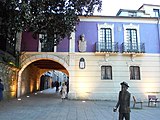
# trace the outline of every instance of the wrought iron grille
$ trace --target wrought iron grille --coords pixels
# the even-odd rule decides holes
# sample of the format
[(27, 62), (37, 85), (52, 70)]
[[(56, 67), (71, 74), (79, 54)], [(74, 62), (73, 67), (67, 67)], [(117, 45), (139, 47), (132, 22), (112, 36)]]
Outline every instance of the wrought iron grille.
[(138, 43), (140, 44), (136, 43), (124, 43), (126, 42), (122, 43), (122, 52), (130, 52), (141, 53), (145, 53), (145, 44), (143, 43)]
[(118, 42), (113, 42), (109, 44), (108, 44), (105, 42), (96, 42), (96, 52), (118, 52), (119, 51), (118, 48)]

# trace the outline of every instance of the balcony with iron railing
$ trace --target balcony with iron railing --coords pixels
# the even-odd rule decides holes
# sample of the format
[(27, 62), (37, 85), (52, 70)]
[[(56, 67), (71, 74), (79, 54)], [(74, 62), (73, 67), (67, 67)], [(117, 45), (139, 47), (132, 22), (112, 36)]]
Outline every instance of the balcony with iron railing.
[(126, 42), (122, 43), (122, 53), (145, 53), (145, 44), (143, 43), (138, 43), (140, 44), (136, 43), (129, 43)]
[(106, 52), (115, 53), (119, 52), (118, 47), (118, 42), (113, 42), (109, 44), (108, 44), (104, 42), (96, 42), (96, 52)]

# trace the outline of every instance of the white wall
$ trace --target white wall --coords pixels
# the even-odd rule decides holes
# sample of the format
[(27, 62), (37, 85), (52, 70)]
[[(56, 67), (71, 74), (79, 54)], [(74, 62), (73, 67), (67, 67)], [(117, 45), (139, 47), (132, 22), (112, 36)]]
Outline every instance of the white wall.
[[(106, 58), (105, 55), (96, 55), (93, 53), (82, 53), (84, 54), (77, 53), (73, 58), (75, 61), (75, 66), (70, 66), (71, 68), (69, 72), (71, 81), (70, 82), (70, 98), (73, 99), (89, 99), (110, 100), (117, 100), (119, 89), (120, 91), (120, 84), (122, 81), (126, 81), (130, 85), (129, 90), (131, 94), (136, 96), (136, 98), (143, 98), (143, 100), (147, 100), (147, 95), (150, 94), (155, 94), (159, 96), (160, 98), (160, 78), (160, 55), (146, 54), (144, 54), (140, 56), (136, 56), (133, 58), (129, 55), (124, 55), (120, 54), (116, 55), (110, 55), (110, 56)], [(112, 74), (112, 80), (101, 80), (101, 65), (111, 65), (113, 73)], [(136, 65), (140, 66), (141, 74), (141, 80), (130, 80), (129, 66), (131, 65)], [(86, 68), (84, 69), (79, 69), (79, 60), (82, 56), (85, 59), (86, 63)]]
[(155, 13), (154, 13), (153, 9), (160, 9), (160, 6), (156, 5), (158, 6), (154, 5), (153, 6), (151, 5), (144, 5), (141, 9), (141, 10), (145, 10), (145, 14), (147, 14), (151, 17), (155, 17)]

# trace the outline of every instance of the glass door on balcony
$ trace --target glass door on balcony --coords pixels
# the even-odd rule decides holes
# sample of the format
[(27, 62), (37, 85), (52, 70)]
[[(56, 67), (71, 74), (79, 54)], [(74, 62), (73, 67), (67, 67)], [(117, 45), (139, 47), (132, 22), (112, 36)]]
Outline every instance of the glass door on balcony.
[(137, 30), (135, 29), (126, 29), (127, 31), (127, 50), (131, 52), (136, 52), (138, 49), (138, 45), (137, 34)]
[(110, 28), (101, 28), (100, 33), (100, 40), (101, 46), (101, 50), (108, 51), (112, 51), (112, 32)]

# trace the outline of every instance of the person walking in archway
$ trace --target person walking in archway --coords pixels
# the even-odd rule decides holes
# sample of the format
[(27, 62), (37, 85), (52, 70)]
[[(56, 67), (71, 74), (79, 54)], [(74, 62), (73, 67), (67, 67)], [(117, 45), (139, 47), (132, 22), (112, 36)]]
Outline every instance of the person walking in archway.
[(66, 98), (68, 98), (69, 86), (69, 80), (68, 78), (66, 83), (65, 81), (65, 85), (67, 86), (67, 91)]
[(60, 91), (59, 90), (59, 83), (57, 79), (55, 82), (56, 92)]
[(1, 82), (3, 81), (0, 79), (0, 102), (3, 98), (3, 94), (4, 86)]
[(62, 101), (66, 98), (67, 91), (67, 87), (64, 82), (63, 84), (62, 82), (62, 84), (61, 93), (62, 91), (61, 95)]

